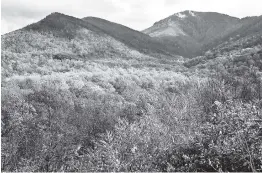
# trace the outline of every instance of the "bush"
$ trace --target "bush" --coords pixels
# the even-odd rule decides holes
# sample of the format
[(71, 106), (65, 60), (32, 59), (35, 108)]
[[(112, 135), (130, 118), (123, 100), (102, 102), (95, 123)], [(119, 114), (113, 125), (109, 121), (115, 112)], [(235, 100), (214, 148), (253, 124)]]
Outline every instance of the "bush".
[[(261, 123), (260, 78), (258, 69), (250, 68), (245, 76), (237, 75), (233, 69), (228, 70), (223, 65), (217, 66), (216, 73), (206, 70), (212, 74), (208, 78), (200, 79), (194, 76), (190, 77), (169, 70), (142, 68), (137, 69), (129, 66), (123, 69), (120, 63), (111, 67), (104, 64), (90, 63), (83, 64), (84, 71), (72, 71), (64, 73), (50, 73), (55, 69), (61, 70), (74, 67), (75, 60), (57, 61), (50, 60), (50, 68), (43, 64), (43, 68), (50, 72), (49, 75), (12, 76), (2, 81), (2, 171), (9, 171), (166, 171), (261, 171)], [(251, 91), (244, 95), (240, 94), (247, 90)], [(246, 83), (241, 82), (247, 77)]]

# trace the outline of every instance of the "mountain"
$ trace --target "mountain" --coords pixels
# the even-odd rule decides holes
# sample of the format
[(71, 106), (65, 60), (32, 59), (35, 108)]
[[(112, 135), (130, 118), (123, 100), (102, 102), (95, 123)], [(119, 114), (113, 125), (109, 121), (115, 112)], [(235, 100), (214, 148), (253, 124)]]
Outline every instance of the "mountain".
[(161, 41), (174, 47), (174, 49), (178, 50), (178, 54), (188, 57), (193, 57), (201, 54), (209, 49), (217, 46), (223, 42), (232, 35), (241, 35), (245, 32), (250, 34), (254, 32), (259, 29), (260, 25), (253, 26), (254, 22), (260, 23), (262, 18), (256, 17), (252, 17), (241, 19), (223, 14), (212, 12), (210, 12), (182, 11), (184, 12), (177, 13), (157, 22), (151, 27), (142, 31), (144, 33), (149, 35), (157, 40)]
[(185, 57), (194, 57), (203, 54), (209, 50), (214, 52), (222, 50), (232, 49), (240, 45), (244, 48), (261, 43), (262, 27), (262, 17), (248, 17), (241, 19), (222, 14), (211, 12), (206, 12), (184, 11), (168, 17), (156, 23), (151, 27), (141, 32), (132, 29), (125, 26), (102, 19), (93, 17), (86, 17), (82, 19), (77, 18), (59, 13), (53, 13), (36, 23), (34, 23), (16, 31), (3, 35), (1, 42), (3, 51), (15, 53), (32, 53), (35, 55), (45, 55), (57, 59), (98, 59), (102, 58), (141, 59), (153, 58), (156, 59), (177, 59), (181, 55)]
[[(261, 74), (262, 66), (262, 16), (256, 16), (252, 17), (247, 17), (239, 20), (238, 26), (223, 36), (218, 38), (206, 45), (203, 45), (202, 49), (203, 53), (202, 55), (189, 59), (185, 61), (184, 66), (185, 66), (192, 70), (192, 69), (196, 68), (200, 70), (206, 70), (209, 72), (215, 69), (224, 68), (224, 71), (229, 71), (229, 73), (237, 72), (238, 74), (243, 76), (247, 71), (245, 70), (258, 70)], [(235, 76), (235, 74), (232, 75)]]
[(124, 58), (124, 59), (145, 57), (145, 59), (151, 57), (174, 57), (175, 53), (168, 49), (163, 45), (154, 39), (147, 35), (118, 24), (117, 24), (101, 19), (89, 17), (89, 18), (80, 19), (60, 13), (53, 13), (36, 23), (34, 23), (16, 31), (6, 34), (2, 36), (2, 50), (14, 53), (32, 53), (40, 55), (41, 54), (46, 54), (56, 59), (68, 59), (91, 58), (95, 59), (106, 58)]
[(125, 57), (132, 57), (132, 50), (124, 44), (113, 38), (102, 31), (98, 28), (80, 19), (59, 13), (53, 13), (36, 23), (27, 26), (19, 30), (3, 35), (1, 41), (3, 50), (8, 51), (14, 53), (21, 53), (48, 54), (48, 56), (52, 56), (54, 58), (60, 57), (65, 58), (84, 58)]
[(240, 20), (240, 22), (239, 27), (234, 30), (223, 37), (217, 39), (211, 43), (207, 45), (203, 46), (203, 50), (207, 50), (209, 49), (214, 52), (218, 53), (224, 52), (228, 52), (234, 50), (244, 49), (247, 48), (251, 48), (255, 46), (260, 45), (262, 44), (262, 16), (257, 16), (259, 17), (247, 17)]
[(1, 44), (2, 48), (1, 53), (2, 57), (1, 61), (3, 76), (9, 77), (15, 75), (38, 73), (43, 74), (48, 74), (54, 72), (67, 72), (71, 69), (75, 69), (74, 67), (77, 63), (77, 69), (84, 68), (85, 63), (96, 62), (100, 62), (114, 66), (116, 65), (141, 67), (150, 66), (154, 67), (158, 66), (166, 68), (173, 68), (179, 64), (177, 60), (183, 58), (170, 51), (163, 45), (154, 39), (147, 35), (123, 26), (102, 19), (94, 18), (89, 18), (81, 19), (59, 13), (52, 13), (41, 20), (18, 30), (2, 35)]
[(168, 47), (164, 44), (162, 44), (156, 40), (146, 34), (140, 32), (127, 27), (122, 25), (105, 20), (100, 18), (92, 17), (87, 17), (83, 18), (83, 20), (92, 25), (98, 28), (105, 33), (120, 41), (124, 43), (130, 47), (144, 53), (154, 53), (171, 54), (175, 54), (176, 52), (170, 47)]

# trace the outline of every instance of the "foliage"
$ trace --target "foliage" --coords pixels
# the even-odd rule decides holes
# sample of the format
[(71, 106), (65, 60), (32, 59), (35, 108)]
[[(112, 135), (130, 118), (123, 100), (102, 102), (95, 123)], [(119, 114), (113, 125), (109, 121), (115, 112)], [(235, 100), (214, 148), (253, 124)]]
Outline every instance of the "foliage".
[[(167, 59), (157, 59), (139, 54), (134, 58), (107, 57), (87, 59), (88, 47), (81, 46), (81, 41), (73, 43), (62, 38), (53, 40), (53, 35), (29, 35), (22, 33), (21, 39), (28, 39), (24, 46), (29, 52), (23, 52), (22, 48), (10, 46), (8, 50), (2, 51), (2, 106), (1, 110), (2, 130), (2, 171), (36, 171), (40, 172), (63, 171), (262, 171), (261, 111), (262, 106), (261, 97), (261, 57), (258, 50), (253, 51), (244, 56), (200, 58), (194, 59), (187, 62), (192, 69), (187, 69), (174, 61)], [(49, 40), (39, 46), (30, 46), (30, 40), (35, 40), (39, 36), (41, 40)], [(6, 44), (13, 44), (20, 41), (11, 39)], [(44, 45), (53, 49), (41, 48)], [(68, 46), (69, 52), (63, 51)], [(108, 45), (103, 43), (102, 47)]]

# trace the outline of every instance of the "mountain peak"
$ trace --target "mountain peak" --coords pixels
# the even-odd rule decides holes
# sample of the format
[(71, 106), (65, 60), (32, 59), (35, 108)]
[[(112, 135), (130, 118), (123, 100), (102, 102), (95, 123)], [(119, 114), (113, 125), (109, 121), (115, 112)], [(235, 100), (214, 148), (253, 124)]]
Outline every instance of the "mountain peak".
[(52, 12), (52, 13), (46, 16), (47, 17), (61, 16), (67, 16), (65, 14), (57, 12)]
[(54, 12), (48, 15), (44, 18), (38, 22), (27, 26), (25, 29), (34, 30), (42, 30), (47, 27), (50, 28), (59, 27), (56, 29), (63, 29), (63, 24), (66, 24), (68, 21), (76, 19), (76, 20), (78, 19), (58, 12)]
[(55, 12), (48, 15), (43, 19), (36, 23), (34, 23), (23, 28), (25, 30), (34, 31), (44, 33), (51, 33), (56, 36), (61, 37), (70, 38), (74, 38), (79, 30), (84, 29), (90, 30), (100, 34), (100, 30), (87, 22), (84, 21), (78, 18), (60, 13), (56, 12)]
[(189, 10), (184, 11), (173, 14), (175, 15), (172, 16), (176, 16), (180, 18), (185, 18), (190, 16), (194, 16), (192, 17), (196, 16), (196, 14), (197, 12)]
[(55, 20), (63, 18), (66, 19), (66, 18), (69, 19), (78, 19), (72, 16), (69, 16), (65, 14), (57, 12), (52, 12), (52, 13), (48, 15), (40, 21), (49, 20)]
[[(188, 10), (182, 11), (174, 14), (168, 17), (157, 22), (155, 22), (153, 26), (143, 31), (145, 33), (153, 37), (157, 37), (158, 40), (162, 40), (164, 42), (170, 42), (178, 47), (185, 47), (185, 52), (181, 53), (182, 56), (186, 56), (189, 54), (193, 54), (203, 46), (212, 42), (218, 38), (221, 38), (230, 31), (239, 26), (240, 19), (223, 14), (214, 12), (199, 12)], [(192, 51), (192, 53), (189, 52)]]

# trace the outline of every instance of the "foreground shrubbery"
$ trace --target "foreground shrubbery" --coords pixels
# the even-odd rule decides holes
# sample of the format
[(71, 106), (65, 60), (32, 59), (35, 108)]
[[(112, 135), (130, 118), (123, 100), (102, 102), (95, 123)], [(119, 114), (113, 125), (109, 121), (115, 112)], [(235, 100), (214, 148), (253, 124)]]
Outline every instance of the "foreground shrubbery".
[[(132, 68), (110, 67), (93, 63), (86, 63), (80, 69), (84, 67), (85, 71), (56, 73), (45, 76), (35, 75), (10, 77), (2, 83), (2, 171), (261, 171), (262, 159), (262, 122), (260, 92), (257, 81), (249, 77), (247, 88), (242, 84), (231, 85), (234, 78), (226, 78), (223, 71), (208, 80), (188, 77), (174, 72), (161, 69), (159, 71), (153, 68), (140, 69)], [(246, 75), (252, 76), (252, 71)], [(251, 91), (245, 93), (245, 89)]]
[(177, 172), (184, 171), (234, 171), (261, 171), (262, 159), (262, 124), (262, 118), (261, 114), (255, 105), (235, 101), (228, 101), (223, 104), (217, 101), (213, 105), (217, 110), (205, 116), (198, 117), (196, 121), (190, 120), (196, 124), (187, 124), (179, 123), (175, 128), (180, 129), (182, 124), (186, 126), (190, 130), (197, 127), (200, 129), (194, 129), (195, 133), (187, 134), (183, 131), (179, 133), (175, 133), (172, 129), (155, 120), (158, 119), (152, 115), (147, 115), (137, 122), (130, 124), (123, 120), (119, 120), (113, 133), (108, 132), (101, 137), (95, 149), (83, 156), (83, 160), (89, 160), (85, 164), (85, 168), (90, 171), (173, 171)]

